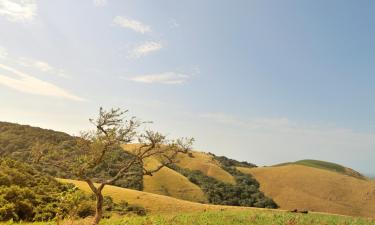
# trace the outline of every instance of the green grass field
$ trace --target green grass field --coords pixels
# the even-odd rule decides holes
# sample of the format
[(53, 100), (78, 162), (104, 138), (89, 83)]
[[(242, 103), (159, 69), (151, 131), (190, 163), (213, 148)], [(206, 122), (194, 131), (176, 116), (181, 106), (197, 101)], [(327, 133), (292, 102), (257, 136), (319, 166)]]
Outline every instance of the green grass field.
[[(106, 219), (102, 221), (101, 225), (251, 225), (321, 225), (375, 225), (375, 220), (349, 217), (332, 215), (318, 214), (313, 213), (309, 214), (300, 214), (272, 211), (246, 211), (230, 211), (214, 212), (192, 213), (169, 215), (154, 215), (142, 217), (136, 216), (129, 216), (120, 218)], [(57, 222), (41, 222), (39, 223), (30, 223), (33, 225), (53, 225)], [(89, 220), (82, 220), (80, 221), (76, 221), (72, 224), (81, 225), (89, 224)], [(14, 225), (20, 223), (7, 222), (0, 225)], [(71, 224), (71, 222), (67, 221), (60, 224), (66, 225)], [(21, 224), (25, 225), (28, 223), (23, 223)]]

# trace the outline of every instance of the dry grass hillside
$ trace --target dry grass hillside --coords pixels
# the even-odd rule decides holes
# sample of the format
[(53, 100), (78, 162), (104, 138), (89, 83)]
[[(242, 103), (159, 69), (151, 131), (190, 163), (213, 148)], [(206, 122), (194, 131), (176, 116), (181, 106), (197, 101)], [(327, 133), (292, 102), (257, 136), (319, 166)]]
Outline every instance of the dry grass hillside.
[[(199, 202), (208, 202), (202, 190), (196, 185), (192, 183), (185, 177), (179, 173), (169, 168), (165, 167), (159, 171), (151, 176), (143, 176), (144, 191), (156, 194), (164, 195), (173, 197), (185, 200)], [(155, 159), (150, 158), (145, 163), (145, 168), (150, 169), (156, 168), (160, 163)], [(137, 147), (136, 143), (131, 145), (125, 145), (124, 148), (127, 151), (133, 151), (133, 149)]]
[[(202, 190), (196, 185), (192, 183), (185, 177), (179, 173), (169, 168), (165, 167), (159, 171), (152, 176), (144, 176), (143, 180), (144, 184), (144, 191), (157, 194), (169, 196), (185, 200), (199, 202), (208, 202)], [(156, 168), (160, 163), (155, 159), (149, 159), (145, 164), (145, 168), (151, 169)]]
[(307, 166), (290, 164), (292, 165), (288, 165), (275, 167), (250, 168), (238, 168), (241, 172), (252, 174), (260, 183), (261, 190), (268, 196), (274, 199), (281, 208), (289, 210), (294, 209), (306, 209), (312, 211), (327, 212), (347, 215), (369, 217), (375, 217), (375, 181), (367, 179), (360, 179), (346, 175), (331, 171)]
[[(168, 168), (163, 168), (152, 176), (144, 176), (144, 191), (157, 194), (165, 195), (181, 199), (198, 202), (207, 202), (207, 199), (203, 192), (199, 187), (188, 180), (187, 178), (173, 170)], [(191, 151), (191, 154), (187, 155), (182, 154), (178, 157), (178, 161), (177, 165), (183, 168), (194, 170), (198, 170), (209, 176), (216, 178), (218, 180), (228, 183), (234, 184), (235, 180), (232, 175), (231, 175), (220, 167), (218, 162), (209, 154), (201, 152)], [(149, 159), (145, 166), (150, 169), (158, 165), (158, 161), (155, 159)], [(132, 152), (139, 145), (135, 144), (129, 144), (122, 147), (127, 151)]]
[(195, 151), (191, 151), (191, 154), (187, 155), (180, 155), (178, 158), (179, 162), (177, 164), (178, 166), (192, 170), (198, 170), (202, 172), (208, 176), (212, 177), (220, 181), (227, 183), (235, 184), (235, 180), (234, 177), (220, 167), (218, 162), (210, 155), (206, 153), (202, 152)]
[[(106, 196), (110, 196), (117, 202), (124, 200), (131, 204), (142, 205), (150, 214), (162, 214), (188, 212), (197, 212), (222, 210), (229, 209), (237, 210), (250, 209), (243, 207), (225, 206), (204, 204), (182, 200), (171, 197), (144, 192), (107, 185), (102, 192)], [(67, 183), (71, 183), (75, 185), (80, 189), (86, 192), (91, 193), (90, 189), (86, 182), (74, 180), (66, 179), (58, 179), (59, 181)], [(251, 210), (265, 210), (263, 209), (259, 209), (251, 208)]]
[[(219, 162), (216, 161), (213, 156), (207, 153), (195, 151), (190, 151), (190, 154), (180, 154), (178, 157), (178, 163), (175, 163), (180, 167), (192, 170), (199, 170), (205, 174), (223, 182), (228, 183), (235, 184), (235, 180), (234, 177), (224, 170), (219, 166)], [(139, 145), (135, 144), (129, 144), (123, 146), (124, 150), (132, 152)]]

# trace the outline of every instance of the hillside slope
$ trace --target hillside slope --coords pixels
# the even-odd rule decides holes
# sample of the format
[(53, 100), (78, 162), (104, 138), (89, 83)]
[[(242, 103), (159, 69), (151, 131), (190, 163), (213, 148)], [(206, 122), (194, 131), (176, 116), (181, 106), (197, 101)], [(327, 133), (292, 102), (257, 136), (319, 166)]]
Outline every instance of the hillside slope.
[(235, 184), (235, 178), (230, 174), (226, 171), (220, 167), (220, 163), (219, 162), (215, 160), (213, 156), (207, 153), (195, 151), (191, 151), (191, 154), (187, 155), (179, 155), (177, 165), (183, 168), (193, 170), (198, 170), (202, 172), (202, 173), (206, 175), (214, 178), (225, 183)]
[(356, 216), (375, 217), (375, 182), (371, 180), (361, 179), (322, 169), (300, 165), (283, 165), (285, 166), (256, 168), (238, 168), (241, 172), (252, 174), (260, 183), (260, 189), (268, 196), (272, 197), (281, 208), (289, 210), (298, 209), (306, 209), (312, 211), (326, 212), (333, 213)]
[[(106, 196), (111, 196), (115, 201), (119, 202), (122, 200), (124, 200), (131, 204), (140, 205), (146, 208), (149, 212), (153, 214), (160, 213), (183, 212), (200, 212), (208, 210), (215, 210), (235, 208), (240, 208), (242, 207), (224, 206), (204, 204), (182, 200), (171, 197), (156, 194), (128, 189), (109, 185), (104, 188), (103, 193)], [(84, 191), (89, 193), (91, 192), (88, 186), (85, 182), (81, 181), (66, 179), (57, 179), (64, 183), (71, 183), (75, 185), (80, 189)]]
[[(186, 177), (175, 171), (169, 168), (165, 167), (159, 171), (153, 174), (153, 176), (143, 176), (143, 191), (152, 193), (157, 194), (169, 196), (185, 200), (199, 202), (207, 202), (207, 199), (204, 194), (202, 190), (195, 184), (189, 181)], [(155, 159), (151, 158), (146, 161), (144, 166), (148, 169), (153, 169), (157, 167), (160, 163)], [(124, 150), (129, 152), (133, 152), (137, 148), (138, 144), (128, 144), (123, 146)]]
[[(175, 171), (169, 168), (163, 168), (152, 176), (143, 176), (143, 183), (144, 191), (156, 194), (165, 195), (185, 200), (200, 202), (207, 202), (207, 198), (199, 186), (189, 181), (186, 177)], [(210, 155), (206, 153), (194, 151), (191, 151), (191, 153), (187, 155), (179, 155), (177, 165), (183, 168), (193, 170), (199, 170), (204, 174), (226, 183), (234, 184), (235, 180), (233, 176), (219, 166), (221, 165)], [(147, 169), (151, 169), (158, 166), (158, 161), (154, 159), (148, 159), (145, 165)], [(138, 144), (128, 144), (123, 146), (124, 150), (131, 152), (137, 148)]]
[[(190, 201), (201, 202), (207, 202), (207, 199), (204, 194), (202, 190), (197, 185), (190, 182), (186, 177), (175, 171), (167, 167), (164, 167), (159, 171), (151, 176), (143, 176), (143, 184), (144, 188), (143, 191), (163, 195), (170, 196), (181, 199)], [(160, 163), (154, 159), (150, 159), (145, 163), (145, 167), (149, 169), (155, 169)]]

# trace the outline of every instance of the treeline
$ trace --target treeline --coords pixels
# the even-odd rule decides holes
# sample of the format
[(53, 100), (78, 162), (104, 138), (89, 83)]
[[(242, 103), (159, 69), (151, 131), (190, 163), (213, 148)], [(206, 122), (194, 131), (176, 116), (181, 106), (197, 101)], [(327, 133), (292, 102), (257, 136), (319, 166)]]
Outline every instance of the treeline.
[[(44, 172), (52, 176), (61, 178), (78, 179), (75, 175), (66, 170), (55, 165), (58, 162), (74, 162), (73, 158), (80, 157), (75, 150), (77, 143), (77, 137), (73, 137), (65, 133), (34, 127), (4, 122), (0, 122), (0, 156), (5, 156), (34, 165), (37, 170)], [(96, 170), (92, 176), (96, 177), (96, 181), (104, 180), (112, 177), (119, 167), (133, 156), (119, 148), (114, 155), (109, 156), (101, 166), (96, 168)], [(143, 190), (143, 183), (142, 168), (141, 164), (134, 164), (128, 176), (126, 175), (115, 183), (116, 186), (138, 190)], [(52, 146), (47, 150), (52, 151), (48, 155), (49, 158), (45, 159), (43, 165), (37, 163), (33, 164), (35, 159), (32, 153), (32, 149), (36, 144)]]
[(258, 167), (254, 164), (250, 163), (246, 161), (239, 161), (225, 157), (226, 156), (217, 156), (214, 154), (210, 153), (214, 158), (216, 160), (223, 166), (226, 167), (244, 167), (251, 168)]
[(219, 181), (202, 173), (201, 171), (197, 170), (192, 170), (181, 168), (174, 164), (169, 167), (178, 172), (186, 177), (193, 183), (199, 186), (203, 191), (206, 195), (209, 203), (214, 204), (222, 205), (243, 206), (265, 208), (278, 208), (277, 204), (271, 199), (265, 196), (259, 189), (259, 183), (254, 179), (248, 175), (244, 174), (240, 172), (236, 172), (232, 171), (234, 176), (236, 180), (236, 184), (230, 184)]

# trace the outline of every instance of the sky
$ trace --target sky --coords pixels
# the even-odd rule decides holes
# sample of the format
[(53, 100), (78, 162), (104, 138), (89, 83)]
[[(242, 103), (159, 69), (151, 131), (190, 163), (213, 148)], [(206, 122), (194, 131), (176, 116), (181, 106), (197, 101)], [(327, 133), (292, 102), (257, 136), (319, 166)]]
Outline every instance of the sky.
[(60, 1), (38, 0), (0, 0), (0, 120), (43, 127), (75, 134), (91, 127), (87, 119), (96, 117), (100, 105), (106, 108), (117, 107), (130, 110), (130, 114), (147, 121), (155, 121), (150, 127), (171, 137), (195, 137), (195, 149), (250, 162), (261, 166), (303, 159), (319, 159), (343, 164), (367, 174), (375, 174), (375, 26), (375, 1), (323, 0), (238, 0), (234, 1), (200, 0), (137, 0), (68, 0)]

